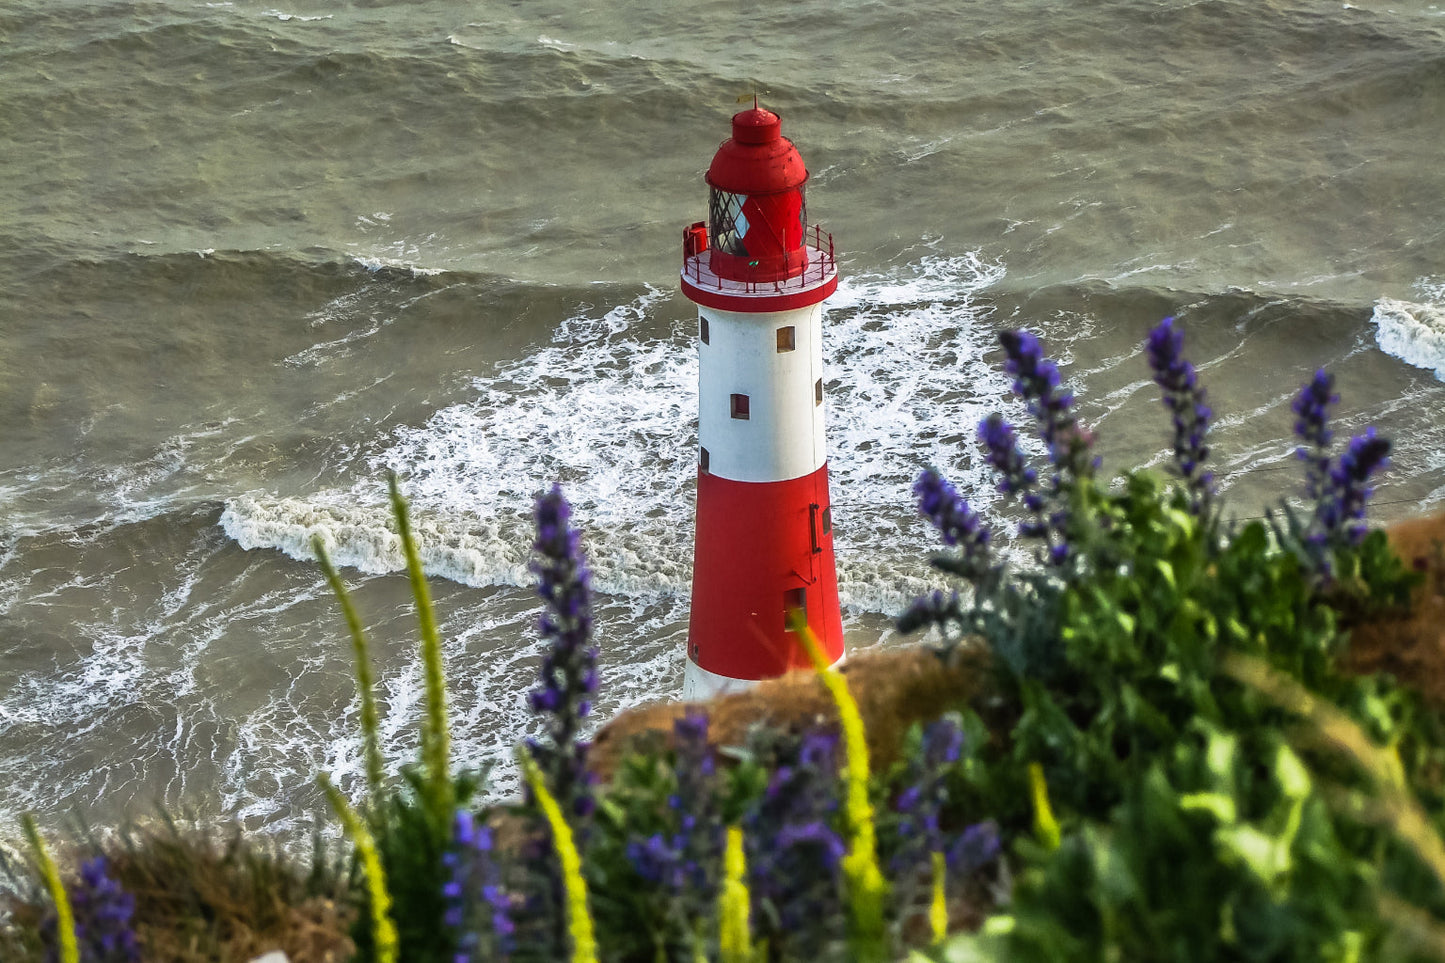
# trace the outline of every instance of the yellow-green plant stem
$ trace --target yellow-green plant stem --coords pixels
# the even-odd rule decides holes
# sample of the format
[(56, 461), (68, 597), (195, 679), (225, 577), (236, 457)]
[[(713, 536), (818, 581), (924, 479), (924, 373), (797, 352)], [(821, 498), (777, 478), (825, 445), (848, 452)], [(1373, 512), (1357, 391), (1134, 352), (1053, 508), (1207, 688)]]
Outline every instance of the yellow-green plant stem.
[(355, 674), (360, 700), (360, 721), (363, 738), (363, 750), (370, 799), (374, 807), (379, 801), (384, 779), (384, 763), (379, 746), (379, 718), (374, 695), (374, 684), (367, 642), (362, 623), (346, 588), (330, 559), (319, 536), (312, 540), (313, 551), (326, 578), (341, 607), (350, 632), (355, 660)]
[(1304, 718), (1309, 724), (1315, 736), (1335, 746), (1354, 761), (1370, 779), (1377, 796), (1375, 802), (1380, 821), (1411, 847), (1440, 884), (1445, 887), (1445, 844), (1418, 799), (1409, 791), (1397, 750), (1377, 746), (1362, 728), (1341, 710), (1317, 698), (1295, 680), (1273, 669), (1261, 659), (1228, 652), (1223, 659), (1223, 670), (1239, 681), (1257, 690), (1277, 705)]
[(1028, 767), (1030, 790), (1034, 811), (1034, 831), (1040, 843), (1049, 851), (1057, 850), (1061, 843), (1061, 830), (1050, 804), (1045, 776), (1041, 764), (1033, 761)]
[(438, 825), (448, 826), (454, 809), (455, 795), (450, 768), (450, 735), (440, 636), (426, 578), (412, 533), (406, 501), (401, 495), (396, 477), (389, 477), (390, 499), (404, 553), (417, 611), (421, 638), (421, 654), (425, 679), (426, 720), (423, 726), (421, 750), (427, 777), (429, 808)]
[(746, 859), (743, 844), (743, 833), (740, 826), (733, 825), (727, 828), (726, 844), (724, 858), (724, 877), (719, 897), (719, 946), (721, 963), (751, 963), (753, 956), (750, 925), (750, 895), (746, 882)]
[(33, 815), (27, 812), (21, 816), (22, 827), (55, 906), (57, 915), (57, 935), (59, 943), (59, 958), (62, 963), (79, 963), (79, 954), (73, 909), (56, 865), (50, 854)]
[(929, 914), (932, 942), (937, 943), (943, 940), (947, 934), (948, 916), (946, 898), (946, 863), (945, 854), (939, 850), (931, 853), (932, 873), (932, 897)]
[(849, 900), (855, 939), (854, 954), (881, 955), (885, 938), (884, 906), (887, 884), (877, 864), (875, 823), (873, 809), (868, 793), (870, 767), (864, 725), (858, 706), (841, 674), (831, 671), (816, 637), (800, 609), (790, 609), (788, 615), (788, 628), (796, 634), (837, 707), (844, 741), (846, 764), (845, 812), (848, 826), (849, 846), (842, 863), (849, 886)]
[(387, 885), (385, 872), (373, 837), (364, 822), (326, 775), (321, 773), (317, 780), (341, 822), (345, 832), (355, 845), (365, 873), (370, 907), (371, 924), (376, 960), (380, 963), (396, 963), (399, 949), (398, 934), (390, 913), (392, 901)]
[(526, 749), (518, 747), (517, 756), (524, 777), (550, 829), (554, 845), (561, 867), (566, 903), (567, 925), (573, 944), (572, 963), (597, 963), (597, 947), (585, 880), (582, 874), (581, 861), (570, 826), (566, 821), (556, 800), (546, 785), (539, 768)]

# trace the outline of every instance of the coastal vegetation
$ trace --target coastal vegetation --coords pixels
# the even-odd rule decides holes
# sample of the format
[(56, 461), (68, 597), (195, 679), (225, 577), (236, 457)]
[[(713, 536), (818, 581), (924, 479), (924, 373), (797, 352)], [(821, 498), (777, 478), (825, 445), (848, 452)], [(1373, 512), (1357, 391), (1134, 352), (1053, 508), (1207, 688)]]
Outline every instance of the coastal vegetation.
[(355, 652), (368, 785), (351, 801), (320, 777), (345, 838), (300, 860), (249, 837), (162, 826), (49, 844), (29, 820), (0, 931), (0, 959), (81, 961), (243, 960), (280, 948), (293, 961), (775, 961), (1420, 960), (1445, 958), (1445, 740), (1439, 692), (1385, 672), (1440, 646), (1421, 616), (1440, 604), (1443, 528), (1414, 527), (1397, 543), (1364, 522), (1372, 478), (1387, 461), (1390, 444), (1371, 430), (1336, 447), (1329, 424), (1334, 381), (1320, 371), (1294, 402), (1304, 500), (1259, 520), (1230, 521), (1208, 466), (1211, 409), (1172, 318), (1152, 330), (1143, 350), (1171, 420), (1171, 476), (1139, 471), (1107, 479), (1057, 369), (1030, 333), (1006, 330), (999, 341), (1043, 456), (1000, 414), (978, 425), (978, 440), (1031, 559), (1012, 563), (1000, 537), (937, 470), (923, 470), (914, 493), (945, 545), (931, 563), (950, 584), (915, 601), (898, 623), (923, 639), (827, 668), (803, 620), (790, 623), (817, 669), (705, 705), (633, 712), (602, 728), (595, 748), (582, 738), (599, 684), (583, 538), (559, 487), (537, 498), (533, 565), (549, 649), (528, 700), (544, 734), (517, 746), (525, 787), (521, 800), (482, 803), (486, 774), (453, 767), (439, 634), (397, 483), (391, 500), (416, 602), (427, 693), (417, 762), (394, 775), (384, 772), (364, 625), (319, 544), (316, 553), (340, 603)]

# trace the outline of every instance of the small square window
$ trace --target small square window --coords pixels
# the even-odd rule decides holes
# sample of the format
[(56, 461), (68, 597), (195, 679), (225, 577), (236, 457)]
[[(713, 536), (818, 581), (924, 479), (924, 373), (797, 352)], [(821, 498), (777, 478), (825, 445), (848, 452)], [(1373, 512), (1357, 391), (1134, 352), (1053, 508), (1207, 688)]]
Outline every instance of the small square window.
[(750, 397), (746, 394), (733, 393), (730, 397), (730, 413), (732, 418), (742, 420), (748, 420), (750, 417)]
[(702, 343), (706, 344), (710, 343), (710, 336), (708, 319), (705, 317), (699, 317), (699, 338)]
[(820, 377), (815, 383), (815, 388), (814, 392), (815, 398), (815, 405), (821, 405), (823, 401), (823, 382)]
[(778, 353), (790, 352), (796, 350), (796, 331), (795, 326), (790, 325), (778, 328), (776, 332), (776, 349)]
[(822, 524), (822, 530), (825, 535), (831, 533), (831, 506), (823, 509), (821, 518)]
[(805, 621), (807, 614), (807, 603), (806, 588), (797, 588), (784, 591), (784, 623), (786, 627), (788, 613), (796, 609), (802, 611)]
[(707, 448), (700, 446), (699, 461), (699, 467), (702, 472), (708, 472), (710, 469), (710, 454)]

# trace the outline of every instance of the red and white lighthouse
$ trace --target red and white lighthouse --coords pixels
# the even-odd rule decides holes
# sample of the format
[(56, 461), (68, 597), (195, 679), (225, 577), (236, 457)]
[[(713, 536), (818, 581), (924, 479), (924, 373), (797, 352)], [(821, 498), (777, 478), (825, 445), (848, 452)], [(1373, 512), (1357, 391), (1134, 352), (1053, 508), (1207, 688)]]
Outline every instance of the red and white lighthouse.
[(787, 610), (802, 608), (829, 661), (840, 659), (844, 651), (834, 556), (823, 410), (822, 304), (837, 288), (837, 273), (831, 236), (807, 224), (804, 188), (808, 173), (794, 145), (781, 135), (779, 116), (755, 105), (732, 118), (732, 137), (721, 144), (708, 169), (709, 219), (685, 229), (681, 286), (699, 312), (699, 457), (693, 582), (684, 699), (701, 699), (811, 664), (785, 623)]

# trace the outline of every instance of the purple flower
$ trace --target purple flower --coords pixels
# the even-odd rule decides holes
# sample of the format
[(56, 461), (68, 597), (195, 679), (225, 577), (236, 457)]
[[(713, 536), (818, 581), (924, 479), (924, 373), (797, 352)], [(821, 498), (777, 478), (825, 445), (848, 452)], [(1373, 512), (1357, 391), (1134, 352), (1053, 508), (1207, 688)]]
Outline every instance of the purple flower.
[(918, 904), (919, 895), (931, 884), (934, 853), (942, 853), (950, 880), (960, 882), (991, 860), (998, 852), (997, 827), (987, 823), (970, 825), (960, 833), (944, 824), (951, 799), (948, 785), (962, 758), (964, 734), (956, 719), (947, 716), (925, 726), (918, 748), (909, 758), (900, 789), (892, 804), (896, 816), (895, 833), (883, 835), (884, 853), (894, 885), (896, 904), (905, 915)]
[(845, 846), (835, 826), (838, 813), (837, 732), (814, 730), (805, 735), (793, 756), (784, 749), (765, 790), (744, 815), (743, 824), (757, 936), (786, 953), (785, 947), (820, 947), (841, 938), (843, 929), (842, 877), (839, 864)]
[(962, 622), (963, 616), (961, 601), (957, 591), (945, 593), (939, 589), (914, 600), (898, 618), (897, 625), (900, 632), (909, 633), (933, 624), (945, 629), (949, 623)]
[(570, 507), (557, 485), (537, 499), (535, 510), (537, 537), (533, 547), (538, 557), (530, 567), (538, 577), (538, 592), (547, 609), (539, 619), (539, 630), (552, 644), (542, 661), (538, 686), (529, 695), (529, 705), (535, 713), (546, 717), (547, 742), (530, 741), (529, 748), (563, 808), (575, 817), (589, 816), (595, 804), (590, 791), (590, 778), (585, 767), (587, 744), (577, 739), (583, 718), (591, 711), (591, 697), (597, 691), (597, 650), (591, 643), (590, 574), (580, 547), (581, 533), (570, 526)]
[(1091, 473), (1091, 457), (1092, 435), (1081, 428), (1072, 410), (1074, 398), (1072, 392), (1060, 389), (1060, 377), (1056, 364), (1044, 357), (1041, 344), (1032, 333), (1021, 330), (1005, 330), (998, 335), (1006, 355), (1005, 370), (1016, 376), (1011, 389), (1024, 400), (1039, 426), (1040, 436), (1047, 444), (1050, 462), (1061, 472), (1055, 479), (1055, 487), (1063, 485), (1068, 477), (1079, 478)]
[(1332, 551), (1359, 545), (1368, 530), (1364, 522), (1366, 504), (1374, 491), (1368, 482), (1373, 475), (1387, 464), (1391, 444), (1370, 426), (1363, 435), (1353, 437), (1337, 462), (1333, 462), (1329, 452), (1333, 434), (1329, 426), (1329, 408), (1340, 400), (1334, 392), (1334, 377), (1319, 369), (1310, 382), (1302, 387), (1292, 406), (1297, 418), (1294, 429), (1303, 444), (1296, 450), (1297, 456), (1306, 462), (1306, 491), (1315, 508), (1305, 534), (1305, 551), (1322, 577), (1331, 578), (1333, 568)]
[[(1037, 473), (1027, 465), (1014, 430), (999, 414), (993, 413), (979, 423), (979, 437), (985, 449), (986, 460), (999, 474), (998, 491), (1006, 495), (1022, 495), (1027, 500), (1031, 497), (1037, 479)], [(1042, 503), (1037, 501), (1031, 510), (1037, 512)]]
[[(132, 921), (135, 907), (135, 897), (124, 890), (108, 873), (108, 863), (105, 855), (98, 855), (82, 863), (79, 883), (70, 892), (78, 946), (82, 963), (139, 963), (141, 956)], [(48, 960), (58, 960), (58, 943), (54, 913), (42, 923), (42, 933), (46, 940)]]
[(1364, 435), (1353, 437), (1346, 450), (1330, 473), (1326, 489), (1319, 503), (1318, 516), (1322, 527), (1332, 541), (1358, 545), (1364, 538), (1368, 527), (1363, 523), (1366, 503), (1374, 491), (1367, 483), (1373, 474), (1389, 463), (1390, 440), (1378, 437), (1372, 425)]
[(994, 860), (1002, 849), (998, 825), (991, 819), (969, 826), (955, 839), (946, 852), (946, 863), (951, 873), (959, 877), (971, 874)]
[(1206, 391), (1198, 385), (1194, 366), (1182, 357), (1184, 331), (1174, 326), (1174, 317), (1167, 317), (1149, 333), (1146, 350), (1155, 381), (1163, 391), (1162, 402), (1171, 413), (1174, 431), (1175, 467), (1185, 482), (1193, 513), (1197, 515), (1205, 509), (1215, 492), (1212, 473), (1201, 468), (1210, 451), (1204, 442), (1213, 412), (1206, 403)]
[(1295, 434), (1304, 443), (1296, 449), (1296, 456), (1306, 462), (1306, 485), (1308, 498), (1314, 502), (1320, 499), (1329, 471), (1330, 458), (1328, 452), (1332, 438), (1332, 432), (1328, 424), (1330, 407), (1339, 401), (1339, 396), (1334, 393), (1334, 377), (1319, 368), (1311, 381), (1304, 385), (1292, 404), (1292, 409), (1297, 416), (1294, 427)]
[(695, 919), (705, 915), (716, 896), (723, 845), (724, 821), (720, 818), (715, 759), (707, 740), (708, 718), (700, 709), (689, 713), (674, 723), (674, 768), (677, 789), (668, 796), (668, 829), (645, 838), (628, 840), (625, 851), (636, 872), (645, 880), (661, 887), (684, 919)]
[(454, 963), (470, 963), (481, 960), (506, 959), (516, 950), (514, 911), (520, 904), (502, 885), (500, 868), (495, 857), (491, 828), (484, 824), (478, 825), (470, 811), (458, 810), (454, 821), (452, 846), (443, 856), (443, 862), (452, 872), (443, 887), (445, 925), (455, 931), (456, 945)]
[(950, 483), (937, 470), (930, 468), (922, 472), (912, 488), (918, 499), (920, 511), (938, 528), (946, 545), (962, 547), (967, 554), (986, 553), (991, 534), (978, 516)]
[(909, 761), (903, 789), (894, 802), (894, 809), (900, 816), (898, 826), (900, 845), (889, 861), (893, 873), (898, 876), (919, 872), (929, 864), (932, 852), (945, 850), (945, 843), (940, 828), (940, 815), (948, 800), (947, 769), (961, 759), (964, 732), (954, 719), (946, 717), (928, 724), (924, 729), (919, 753)]

